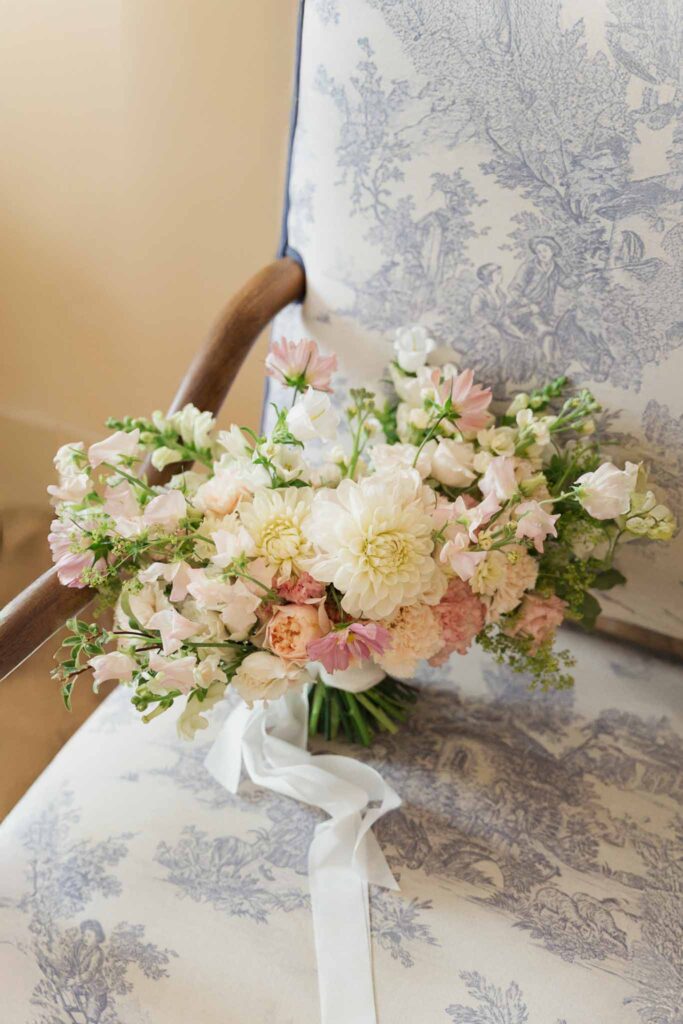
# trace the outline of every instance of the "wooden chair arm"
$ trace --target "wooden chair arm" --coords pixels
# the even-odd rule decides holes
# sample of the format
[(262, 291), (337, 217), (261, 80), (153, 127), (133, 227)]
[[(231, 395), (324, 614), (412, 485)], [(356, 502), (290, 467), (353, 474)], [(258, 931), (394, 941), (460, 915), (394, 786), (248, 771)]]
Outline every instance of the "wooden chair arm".
[[(218, 412), (250, 348), (261, 332), (278, 312), (291, 302), (302, 299), (305, 291), (305, 277), (302, 266), (286, 256), (270, 264), (253, 276), (232, 298), (203, 348), (198, 353), (184, 377), (170, 407), (170, 413), (191, 402), (204, 411)], [(61, 628), (67, 618), (79, 613), (91, 603), (95, 595), (91, 589), (73, 589), (61, 585), (53, 567), (39, 577), (0, 611), (0, 680), (7, 675)], [(153, 483), (164, 477), (151, 468), (148, 474)]]

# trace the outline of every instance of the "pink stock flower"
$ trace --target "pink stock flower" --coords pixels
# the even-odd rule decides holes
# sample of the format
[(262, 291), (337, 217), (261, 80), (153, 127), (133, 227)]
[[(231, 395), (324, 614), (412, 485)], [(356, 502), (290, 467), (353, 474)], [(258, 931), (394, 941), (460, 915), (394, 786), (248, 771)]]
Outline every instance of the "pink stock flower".
[(552, 515), (545, 511), (538, 501), (529, 501), (520, 504), (515, 511), (518, 522), (515, 537), (519, 540), (526, 537), (532, 541), (537, 552), (544, 553), (544, 541), (547, 536), (557, 537), (555, 522), (560, 518), (559, 514)]
[(520, 635), (528, 637), (532, 640), (531, 650), (534, 652), (553, 637), (555, 631), (564, 619), (564, 612), (567, 606), (566, 602), (555, 595), (548, 597), (538, 594), (532, 593), (525, 596), (519, 611), (512, 622), (505, 627), (505, 632), (512, 637)]
[(351, 663), (369, 659), (374, 654), (381, 656), (391, 645), (391, 637), (387, 629), (372, 622), (354, 622), (349, 626), (332, 632), (308, 645), (307, 650), (309, 657), (313, 660), (321, 662), (327, 672), (345, 671)]
[(474, 379), (473, 371), (465, 370), (456, 376), (445, 380), (441, 383), (441, 373), (438, 369), (433, 372), (431, 379), (437, 393), (439, 402), (443, 405), (450, 398), (452, 406), (457, 416), (457, 427), (463, 431), (475, 431), (485, 428), (490, 420), (490, 415), (487, 410), (492, 400), (492, 393), (490, 388), (484, 389), (473, 383)]
[(486, 606), (472, 591), (467, 583), (459, 579), (452, 579), (440, 603), (432, 609), (440, 624), (443, 636), (444, 647), (430, 660), (430, 664), (438, 666), (444, 663), (452, 653), (466, 654), (477, 634), (484, 628), (486, 616)]
[(276, 589), (278, 595), (289, 603), (300, 605), (318, 603), (326, 596), (326, 585), (316, 580), (307, 572), (303, 572), (298, 578), (291, 578), (278, 585)]
[(265, 362), (267, 374), (280, 382), (289, 386), (308, 387), (322, 391), (331, 391), (331, 375), (337, 368), (336, 356), (321, 356), (316, 342), (312, 340), (302, 340), (296, 343), (283, 338), (273, 344)]

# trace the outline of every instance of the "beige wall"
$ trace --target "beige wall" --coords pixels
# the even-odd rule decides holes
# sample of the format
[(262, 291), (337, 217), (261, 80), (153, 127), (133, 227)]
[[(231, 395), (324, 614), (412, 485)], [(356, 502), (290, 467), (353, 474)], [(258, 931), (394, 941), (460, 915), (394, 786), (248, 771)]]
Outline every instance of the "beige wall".
[[(0, 503), (43, 508), (54, 448), (63, 441), (96, 438), (107, 414), (141, 414), (168, 403), (180, 375), (224, 301), (247, 276), (273, 256), (278, 236), (294, 51), (296, 0), (2, 0), (0, 7), (0, 319), (3, 364), (0, 379)], [(263, 342), (244, 372), (229, 411), (233, 418), (254, 424), (261, 396)]]

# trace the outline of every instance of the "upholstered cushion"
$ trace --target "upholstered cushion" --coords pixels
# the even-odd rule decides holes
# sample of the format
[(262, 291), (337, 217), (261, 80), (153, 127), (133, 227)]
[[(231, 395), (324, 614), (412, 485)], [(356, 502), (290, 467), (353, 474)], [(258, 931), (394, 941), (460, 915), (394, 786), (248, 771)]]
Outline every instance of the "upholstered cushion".
[[(680, 670), (608, 643), (572, 636), (567, 641), (578, 658), (576, 691), (537, 696), (476, 653), (457, 661), (458, 687), (427, 678), (415, 715), (398, 738), (381, 738), (368, 755), (403, 797), (403, 807), (385, 818), (377, 831), (401, 884), (401, 893), (371, 893), (379, 1024), (522, 1023), (678, 1024), (683, 986), (683, 839), (680, 808), (683, 795), (683, 690)], [(106, 700), (17, 807), (0, 830), (0, 968), (3, 1023), (120, 1024), (314, 1024), (319, 1015), (306, 872), (306, 852), (316, 813), (244, 782), (237, 798), (218, 787), (202, 766), (214, 727), (194, 745), (177, 741), (171, 714), (144, 728), (120, 692)]]
[[(306, 302), (279, 319), (277, 333), (309, 334), (340, 355), (343, 379), (376, 383), (388, 359), (393, 331), (407, 322), (422, 321), (442, 345), (440, 356), (470, 365), (500, 393), (562, 373), (593, 388), (607, 410), (600, 423), (605, 433), (651, 464), (655, 481), (679, 512), (683, 472), (683, 123), (678, 95), (680, 68), (680, 5), (633, 0), (305, 0), (299, 98), (289, 193), (288, 244), (303, 258), (309, 283)], [(671, 550), (634, 543), (622, 557), (630, 585), (604, 600), (609, 614), (682, 637), (683, 538)]]

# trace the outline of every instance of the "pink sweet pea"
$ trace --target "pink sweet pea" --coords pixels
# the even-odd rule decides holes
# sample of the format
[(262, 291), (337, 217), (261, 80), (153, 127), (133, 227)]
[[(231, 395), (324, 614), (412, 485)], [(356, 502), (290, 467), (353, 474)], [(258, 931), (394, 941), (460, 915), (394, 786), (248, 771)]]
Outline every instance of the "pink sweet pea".
[(551, 515), (536, 501), (529, 501), (521, 504), (515, 509), (515, 514), (519, 521), (517, 525), (516, 539), (528, 538), (532, 541), (537, 552), (544, 553), (544, 541), (547, 536), (557, 537), (557, 531), (554, 523), (560, 518), (559, 514)]
[(193, 569), (184, 561), (168, 563), (153, 562), (146, 569), (138, 573), (138, 579), (144, 583), (154, 582), (161, 578), (173, 584), (170, 595), (170, 600), (174, 602), (183, 601), (187, 595), (189, 584), (197, 570)]
[(498, 456), (492, 459), (486, 471), (478, 483), (479, 490), (486, 497), (493, 494), (498, 501), (508, 501), (518, 489), (518, 485), (515, 475), (515, 460), (507, 456)]
[(328, 672), (343, 671), (349, 668), (350, 663), (369, 659), (373, 653), (380, 656), (391, 646), (391, 635), (386, 629), (373, 622), (356, 622), (347, 627), (330, 632), (325, 636), (308, 644), (307, 653), (312, 660), (319, 661)]
[(189, 693), (196, 685), (194, 673), (196, 666), (196, 658), (192, 655), (176, 659), (167, 658), (157, 652), (153, 652), (149, 659), (149, 668), (157, 674), (150, 682), (150, 688), (155, 692), (167, 691), (177, 689), (184, 694)]
[(431, 379), (437, 393), (439, 402), (443, 405), (449, 397), (457, 416), (457, 427), (463, 431), (475, 431), (485, 428), (490, 420), (490, 415), (487, 410), (492, 400), (492, 393), (490, 388), (482, 389), (480, 385), (475, 385), (473, 371), (465, 370), (456, 376), (445, 380), (441, 383), (441, 373), (438, 369), (433, 372)]
[(157, 526), (169, 532), (176, 528), (180, 520), (186, 516), (187, 512), (186, 500), (181, 492), (177, 490), (171, 490), (157, 496), (149, 502), (144, 511), (143, 516), (144, 522), (149, 526)]
[(115, 680), (121, 683), (127, 683), (131, 681), (132, 675), (136, 668), (136, 662), (127, 654), (115, 651), (91, 658), (88, 663), (93, 670), (93, 688), (96, 693), (101, 683), (110, 680)]
[(88, 457), (91, 467), (96, 468), (104, 462), (117, 465), (122, 457), (129, 457), (137, 454), (140, 433), (137, 428), (129, 432), (119, 430), (102, 441), (92, 445), (88, 450)]
[(333, 355), (324, 357), (320, 355), (316, 342), (312, 340), (302, 340), (296, 343), (283, 338), (278, 342), (273, 344), (265, 362), (267, 374), (284, 384), (301, 388), (308, 387), (322, 391), (331, 391), (331, 374), (337, 369), (337, 358)]
[(465, 581), (471, 578), (479, 562), (486, 558), (486, 551), (469, 551), (469, 536), (464, 530), (445, 543), (440, 555), (440, 560), (448, 564), (461, 580)]
[[(106, 561), (101, 558), (95, 562), (93, 553), (88, 550), (81, 552), (73, 552), (71, 548), (76, 539), (81, 539), (84, 535), (75, 528), (57, 519), (52, 522), (48, 540), (51, 549), (53, 561), (56, 566), (60, 583), (71, 588), (82, 589), (87, 585), (83, 580), (82, 575), (85, 570), (92, 568), (102, 571), (106, 568)], [(87, 529), (89, 523), (83, 523), (83, 528)]]
[(160, 632), (164, 654), (169, 655), (179, 650), (182, 645), (183, 640), (195, 635), (201, 628), (198, 624), (186, 618), (173, 609), (167, 609), (154, 613), (147, 623), (147, 628)]
[(490, 521), (493, 516), (501, 510), (494, 492), (490, 492), (483, 501), (473, 506), (460, 495), (454, 504), (454, 517), (465, 524), (472, 542), (476, 542), (478, 529)]

